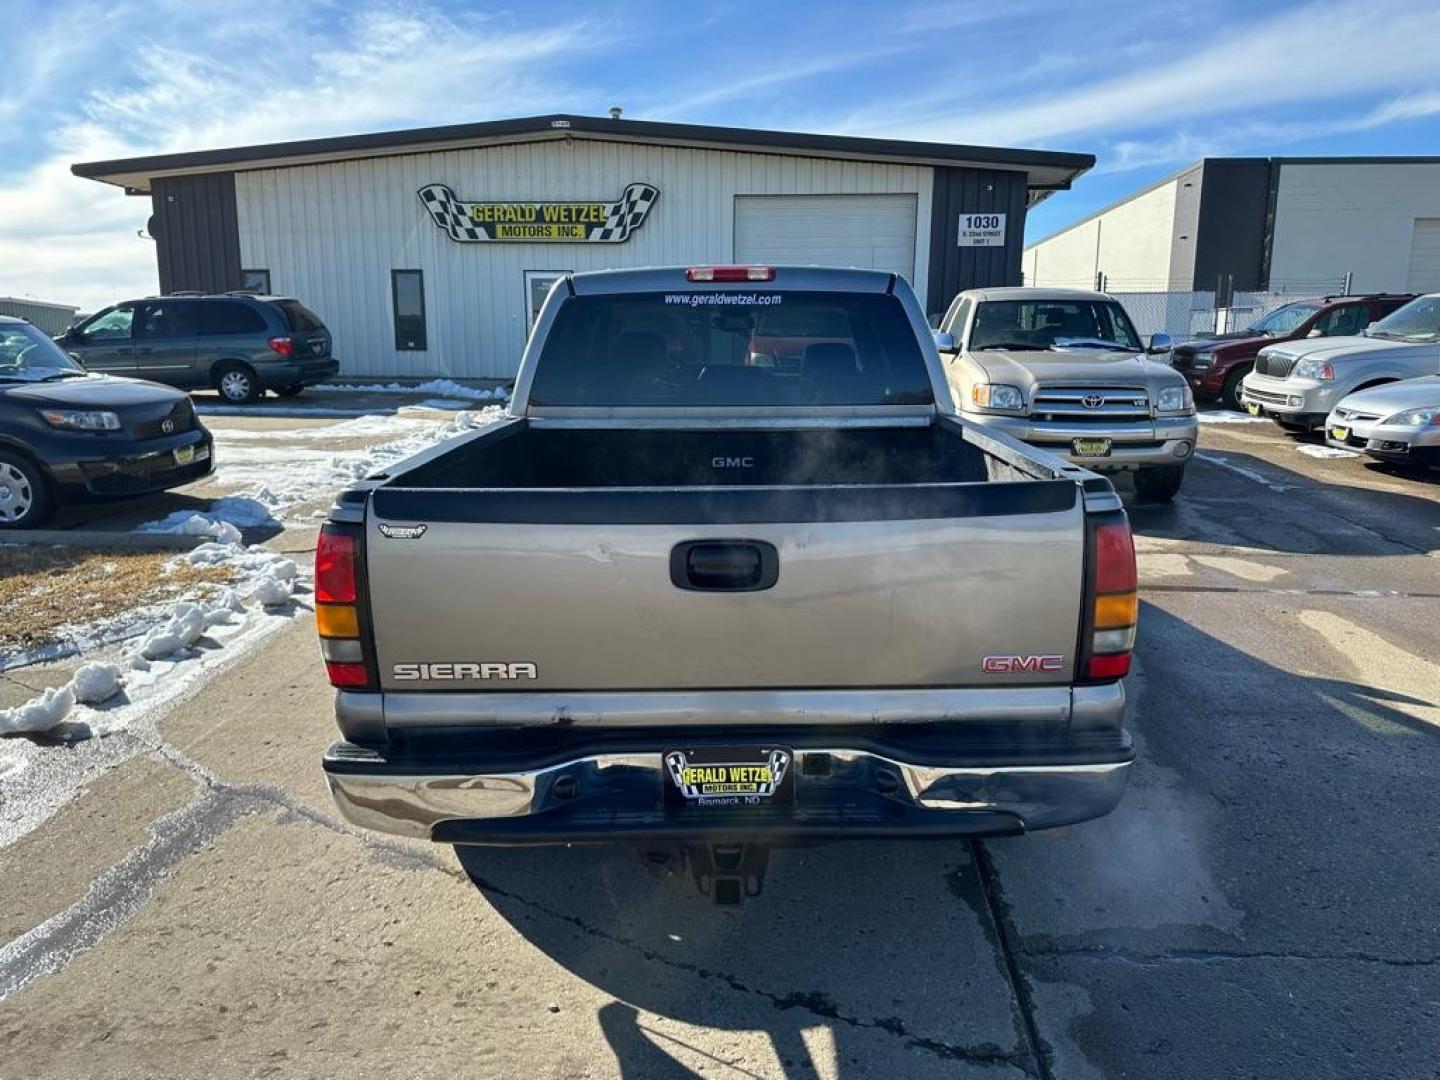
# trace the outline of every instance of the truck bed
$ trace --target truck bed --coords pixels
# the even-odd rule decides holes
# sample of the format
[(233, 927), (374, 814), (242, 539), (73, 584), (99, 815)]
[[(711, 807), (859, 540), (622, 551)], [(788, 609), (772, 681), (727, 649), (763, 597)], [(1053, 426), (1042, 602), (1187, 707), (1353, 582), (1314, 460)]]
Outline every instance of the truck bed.
[[(1077, 481), (1003, 454), (954, 422), (822, 428), (595, 429), (513, 419), (428, 455), (370, 491), (366, 559), (381, 686), (394, 691), (482, 690), (488, 693), (596, 691), (1063, 685), (1073, 677), (1084, 562), (1084, 507)], [(991, 654), (1056, 657), (1044, 671), (986, 672), (984, 659)], [(755, 581), (737, 580), (724, 560), (755, 557)], [(483, 664), (524, 665), (513, 678), (495, 676)], [(406, 527), (424, 524), (423, 538), (405, 539)]]

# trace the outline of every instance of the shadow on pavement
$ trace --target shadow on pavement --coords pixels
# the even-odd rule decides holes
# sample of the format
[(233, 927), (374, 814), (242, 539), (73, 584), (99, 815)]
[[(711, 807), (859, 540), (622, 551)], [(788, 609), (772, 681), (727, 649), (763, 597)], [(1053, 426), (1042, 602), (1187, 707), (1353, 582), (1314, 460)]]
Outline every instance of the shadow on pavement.
[[(777, 1059), (786, 1078), (820, 1075), (934, 1077), (978, 1074), (1021, 1077), (1029, 1066), (1005, 974), (980, 915), (957, 891), (975, 871), (963, 841), (922, 843), (847, 843), (774, 851), (765, 893), (737, 907), (721, 907), (696, 892), (687, 872), (659, 881), (643, 866), (634, 848), (618, 845), (520, 849), (457, 848), (461, 863), (492, 907), (527, 940), (563, 967), (617, 1000), (599, 1009), (599, 1023), (625, 1077), (643, 1079), (699, 1076), (723, 1063), (722, 1074), (773, 1076)], [(668, 1023), (662, 1032), (639, 1012), (737, 1035), (706, 1039)], [(755, 1032), (774, 1054), (757, 1053)]]
[(1421, 554), (1440, 550), (1440, 502), (1431, 496), (1429, 485), (1416, 495), (1336, 483), (1315, 476), (1301, 474), (1264, 458), (1228, 449), (1204, 450), (1188, 470), (1184, 485), (1173, 503), (1149, 503), (1137, 500), (1129, 478), (1117, 479), (1116, 487), (1125, 502), (1138, 535), (1204, 543), (1253, 547), (1284, 553), (1327, 555), (1366, 555)]

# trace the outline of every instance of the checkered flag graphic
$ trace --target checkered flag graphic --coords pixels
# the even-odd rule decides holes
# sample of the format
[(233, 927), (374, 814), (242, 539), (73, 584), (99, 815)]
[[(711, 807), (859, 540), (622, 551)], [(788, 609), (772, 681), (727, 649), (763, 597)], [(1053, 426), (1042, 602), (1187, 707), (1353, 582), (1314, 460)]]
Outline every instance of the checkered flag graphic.
[(465, 206), (445, 184), (429, 184), (417, 192), (434, 220), (454, 241), (487, 241), (490, 237), (484, 230), (471, 223)]
[(617, 202), (611, 205), (605, 224), (590, 237), (591, 242), (610, 242), (617, 243), (625, 241), (632, 230), (642, 224), (660, 193), (658, 189), (651, 185), (637, 182), (628, 185)]

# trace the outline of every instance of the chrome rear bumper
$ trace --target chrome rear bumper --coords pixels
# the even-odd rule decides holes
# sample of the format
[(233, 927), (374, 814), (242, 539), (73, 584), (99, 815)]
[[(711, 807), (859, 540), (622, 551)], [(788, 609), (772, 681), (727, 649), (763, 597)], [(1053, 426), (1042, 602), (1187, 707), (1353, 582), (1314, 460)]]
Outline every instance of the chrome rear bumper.
[(651, 838), (694, 839), (717, 833), (786, 837), (989, 835), (1031, 831), (1088, 820), (1111, 811), (1123, 794), (1133, 754), (1102, 762), (1020, 765), (941, 765), (914, 763), (844, 746), (794, 749), (795, 805), (725, 817), (663, 808), (663, 785), (667, 782), (659, 753), (597, 754), (556, 762), (531, 770), (471, 773), (445, 770), (438, 764), (420, 769), (388, 761), (379, 753), (339, 742), (325, 756), (326, 781), (344, 818), (359, 826), (402, 836), (462, 843), (534, 844)]

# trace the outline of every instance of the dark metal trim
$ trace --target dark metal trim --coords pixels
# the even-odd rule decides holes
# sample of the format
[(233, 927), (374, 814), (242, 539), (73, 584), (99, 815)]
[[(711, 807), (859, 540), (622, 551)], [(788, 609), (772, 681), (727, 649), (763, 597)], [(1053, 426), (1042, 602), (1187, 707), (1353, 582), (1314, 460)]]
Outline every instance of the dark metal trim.
[(371, 152), (440, 143), (540, 134), (597, 134), (639, 141), (654, 139), (723, 146), (815, 151), (842, 156), (888, 157), (913, 161), (937, 160), (1014, 166), (1070, 169), (1077, 175), (1095, 166), (1094, 155), (1068, 152), (990, 147), (634, 120), (618, 120), (562, 114), (549, 115), (337, 137), (251, 145), (230, 148), (78, 163), (70, 168), (75, 176), (103, 180), (115, 174), (140, 172), (153, 173), (262, 162), (269, 159)]
[(1071, 480), (923, 484), (903, 486), (759, 487), (568, 489), (376, 489), (371, 496), (371, 513), (379, 519), (414, 522), (581, 524), (739, 524), (905, 520), (979, 517), (1067, 511), (1075, 506), (1080, 490)]

